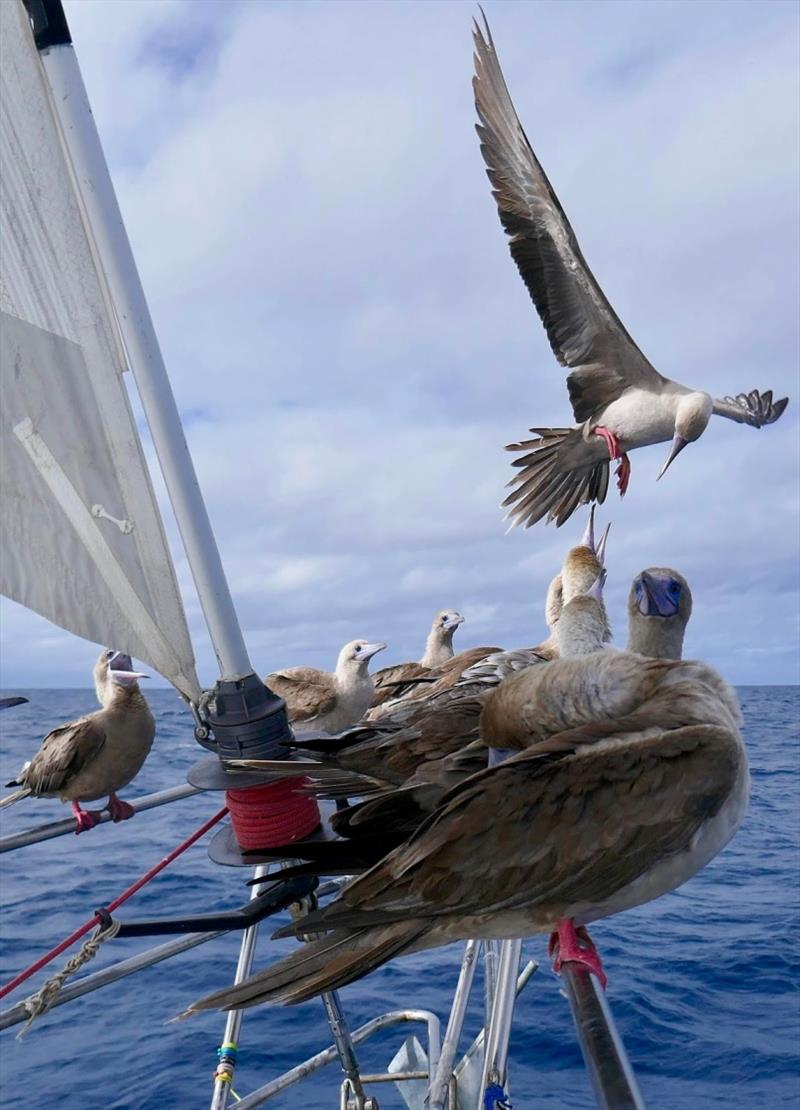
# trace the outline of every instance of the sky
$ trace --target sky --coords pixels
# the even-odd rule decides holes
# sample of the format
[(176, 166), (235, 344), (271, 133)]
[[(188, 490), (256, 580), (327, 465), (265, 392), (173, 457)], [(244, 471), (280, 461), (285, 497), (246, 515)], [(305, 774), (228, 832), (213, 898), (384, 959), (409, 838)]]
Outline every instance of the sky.
[[(454, 606), (467, 617), (456, 644), (533, 645), (546, 634), (542, 612), (547, 584), (585, 524), (585, 510), (563, 525), (506, 533), (499, 504), (511, 472), (503, 447), (536, 426), (571, 423), (564, 379), (506, 248), (474, 133), (470, 25), (478, 7), (470, 2), (102, 0), (66, 0), (74, 41), (254, 666), (261, 673), (299, 663), (332, 667), (341, 644), (357, 636), (390, 644), (378, 663), (419, 658), (433, 613)], [(598, 519), (612, 520), (606, 596), (618, 646), (625, 646), (625, 600), (633, 576), (645, 566), (675, 566), (691, 583), (695, 607), (685, 649), (737, 683), (798, 681), (798, 9), (791, 0), (486, 2), (484, 6), (517, 111), (603, 289), (639, 346), (661, 373), (719, 396), (755, 388), (793, 397), (780, 423), (758, 431), (717, 418), (656, 485), (667, 444), (634, 452), (630, 490), (622, 503), (613, 487)], [(97, 648), (4, 600), (0, 630), (0, 686), (88, 686)], [(202, 681), (217, 677), (196, 595), (161, 492)]]

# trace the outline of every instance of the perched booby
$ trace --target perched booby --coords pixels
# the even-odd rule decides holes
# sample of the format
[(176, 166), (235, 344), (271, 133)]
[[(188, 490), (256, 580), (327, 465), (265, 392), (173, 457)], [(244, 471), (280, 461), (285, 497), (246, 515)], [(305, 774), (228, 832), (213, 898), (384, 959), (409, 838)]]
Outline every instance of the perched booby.
[[(281, 773), (306, 774), (312, 779), (309, 788), (321, 798), (347, 799), (355, 797), (366, 799), (334, 814), (330, 823), (337, 834), (360, 843), (351, 847), (329, 842), (316, 842), (305, 847), (291, 846), (291, 858), (306, 857), (344, 873), (364, 869), (409, 835), (437, 805), (447, 790), (486, 765), (489, 754), (479, 736), (480, 716), (486, 696), (496, 686), (521, 670), (559, 657), (556, 631), (563, 601), (589, 589), (602, 572), (610, 524), (596, 542), (593, 506), (581, 541), (567, 553), (558, 576), (550, 583), (545, 610), (551, 636), (536, 648), (493, 652), (445, 683), (437, 682), (425, 700), (404, 699), (380, 722), (360, 724), (326, 742), (316, 738), (296, 741), (295, 747), (313, 754), (314, 762), (268, 765), (257, 761), (244, 764)], [(607, 622), (603, 639), (611, 638)], [(279, 859), (284, 854), (279, 847), (273, 854)]]
[(683, 641), (686, 627), (692, 613), (692, 594), (686, 579), (678, 572), (669, 568), (652, 567), (642, 571), (633, 581), (628, 601), (629, 632), (627, 650), (653, 658), (682, 659)]
[[(336, 873), (351, 874), (365, 870), (414, 832), (428, 815), (436, 809), (447, 792), (487, 765), (487, 749), (482, 739), (477, 739), (454, 752), (419, 762), (413, 773), (395, 789), (380, 789), (380, 780), (375, 780), (378, 796), (370, 797), (370, 788), (360, 790), (367, 799), (336, 812), (331, 820), (334, 831), (348, 842), (320, 842), (291, 854), (313, 861), (294, 869), (303, 873), (327, 874)], [(680, 573), (668, 568), (650, 568), (633, 578), (628, 605), (628, 650), (653, 658), (681, 660), (685, 628), (691, 615), (692, 599), (689, 585)], [(506, 652), (504, 663), (497, 664), (487, 678), (509, 678), (531, 664), (526, 658), (515, 667), (514, 657), (525, 653)], [(360, 791), (351, 782), (348, 790), (351, 796)], [(475, 669), (477, 681), (481, 681), (480, 663)]]
[(102, 709), (51, 731), (43, 740), (39, 751), (8, 786), (21, 786), (19, 790), (0, 801), (0, 807), (8, 806), (26, 797), (59, 797), (63, 803), (69, 800), (77, 823), (76, 834), (91, 828), (98, 823), (99, 813), (82, 809), (81, 803), (108, 796), (107, 808), (115, 822), (131, 818), (135, 812), (131, 806), (117, 797), (117, 792), (133, 780), (143, 765), (152, 745), (155, 734), (155, 722), (146, 700), (139, 689), (138, 680), (148, 676), (132, 670), (131, 656), (109, 649), (102, 652), (94, 668), (95, 690)]
[(453, 657), (453, 635), (465, 619), (459, 612), (449, 609), (438, 613), (434, 619), (427, 639), (423, 655), (419, 661), (393, 665), (377, 671), (373, 677), (374, 691), (372, 705), (376, 706), (401, 697), (421, 680), (428, 682), (435, 681), (437, 671)]
[(336, 733), (355, 724), (364, 715), (373, 698), (373, 680), (368, 671), (368, 661), (387, 646), (383, 643), (373, 643), (363, 640), (354, 640), (341, 648), (334, 673), (328, 673), (312, 667), (296, 666), (268, 674), (264, 680), (265, 684), (286, 702), (289, 719), (292, 723), (307, 725), (324, 732)]
[(662, 376), (648, 361), (626, 331), (586, 263), (569, 222), (519, 122), (502, 73), (487, 23), (483, 32), (476, 24), (474, 90), (481, 148), (503, 228), (510, 238), (509, 249), (540, 317), (557, 360), (568, 369), (567, 386), (576, 424), (572, 427), (531, 429), (536, 438), (508, 445), (508, 450), (524, 453), (513, 464), (520, 472), (509, 484), (515, 488), (502, 503), (514, 523), (530, 526), (546, 516), (561, 526), (582, 502), (605, 500), (609, 478), (609, 460), (619, 460), (617, 479), (621, 495), (627, 490), (630, 474), (629, 452), (644, 445), (673, 441), (659, 479), (683, 448), (700, 437), (713, 414), (759, 428), (778, 419), (787, 405), (787, 398), (773, 402), (771, 390), (717, 399)]
[(566, 650), (593, 648), (588, 654), (557, 660), (513, 678), (518, 696), (484, 714), (484, 739), (523, 749), (508, 760), (470, 777), (447, 795), (438, 809), (411, 838), (341, 890), (339, 898), (278, 933), (326, 933), (275, 965), (193, 1003), (188, 1010), (244, 1008), (268, 1001), (298, 1002), (353, 981), (400, 953), (416, 951), (471, 937), (507, 939), (556, 930), (557, 963), (580, 961), (602, 977), (602, 966), (584, 928), (590, 922), (652, 900), (680, 886), (712, 859), (733, 836), (746, 810), (749, 779), (736, 698), (717, 673), (702, 663), (649, 659), (629, 653), (603, 650), (604, 615), (597, 599), (579, 596), (566, 605), (558, 624)]

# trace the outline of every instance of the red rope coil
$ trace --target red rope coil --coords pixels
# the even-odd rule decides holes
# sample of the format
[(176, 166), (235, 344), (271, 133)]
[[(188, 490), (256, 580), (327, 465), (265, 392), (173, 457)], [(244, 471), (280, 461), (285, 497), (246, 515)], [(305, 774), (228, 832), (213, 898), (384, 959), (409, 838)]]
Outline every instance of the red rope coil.
[(304, 776), (252, 787), (226, 791), (225, 797), (236, 839), (242, 851), (281, 846), (310, 835), (320, 825), (320, 813), (316, 798), (299, 792), (310, 780)]

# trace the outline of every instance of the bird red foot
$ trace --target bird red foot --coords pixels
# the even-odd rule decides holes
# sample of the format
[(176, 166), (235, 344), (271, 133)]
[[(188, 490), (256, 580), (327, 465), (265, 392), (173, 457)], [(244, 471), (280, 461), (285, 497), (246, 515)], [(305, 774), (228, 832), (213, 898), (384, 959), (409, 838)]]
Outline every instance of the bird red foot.
[(620, 496), (623, 497), (627, 491), (631, 473), (631, 466), (629, 458), (627, 454), (621, 454), (619, 464), (615, 473)]
[(594, 434), (599, 436), (604, 439), (608, 449), (610, 460), (619, 459), (622, 455), (619, 440), (612, 431), (604, 426), (599, 425), (594, 428)]
[(565, 962), (579, 963), (596, 976), (605, 990), (607, 981), (599, 953), (585, 927), (575, 927), (572, 919), (566, 919), (559, 922), (556, 930), (551, 935), (547, 951), (553, 958), (553, 970), (558, 973)]
[(135, 813), (134, 808), (128, 803), (118, 798), (114, 792), (109, 796), (109, 802), (107, 808), (114, 823), (132, 818)]
[(77, 825), (75, 831), (76, 835), (93, 828), (100, 822), (101, 814), (95, 811), (86, 811), (81, 808), (78, 801), (72, 801), (71, 806)]
[(627, 492), (631, 471), (630, 461), (627, 454), (621, 451), (620, 442), (614, 433), (604, 426), (600, 425), (594, 429), (594, 434), (598, 435), (605, 441), (611, 460), (620, 460), (615, 474), (619, 491), (621, 498)]

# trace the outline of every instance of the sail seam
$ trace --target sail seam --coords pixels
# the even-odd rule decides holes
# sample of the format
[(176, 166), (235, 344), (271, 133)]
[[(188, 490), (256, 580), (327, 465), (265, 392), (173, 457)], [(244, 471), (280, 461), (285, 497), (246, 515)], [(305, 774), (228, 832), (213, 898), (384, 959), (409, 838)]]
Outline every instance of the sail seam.
[[(162, 658), (165, 669), (173, 654), (168, 643), (131, 584), (74, 486), (49, 449), (42, 437), (35, 432), (32, 419), (26, 418), (13, 426), (13, 432), (67, 517), (116, 601), (125, 611), (136, 634), (156, 658)], [(112, 645), (121, 649), (127, 645)]]

